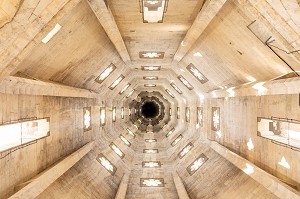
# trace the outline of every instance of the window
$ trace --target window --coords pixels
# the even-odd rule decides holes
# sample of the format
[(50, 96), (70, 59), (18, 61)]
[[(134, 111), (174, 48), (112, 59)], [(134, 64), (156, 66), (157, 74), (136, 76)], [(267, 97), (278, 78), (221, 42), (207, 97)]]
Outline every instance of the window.
[(161, 162), (159, 161), (143, 161), (142, 163), (142, 167), (145, 168), (160, 168), (161, 166)]
[(143, 187), (164, 187), (164, 179), (162, 178), (141, 178), (140, 181), (140, 186)]
[(134, 139), (136, 135), (128, 128), (125, 129), (129, 132), (127, 133), (130, 134)]
[(201, 82), (203, 84), (207, 82), (208, 80), (193, 64), (189, 64), (187, 67), (187, 69), (193, 76), (197, 78), (197, 80)]
[(277, 143), (291, 147), (294, 147), (300, 149), (300, 121), (289, 119), (284, 119), (273, 117), (269, 119), (267, 118), (263, 118), (259, 117), (257, 120), (258, 130), (257, 135), (264, 138), (270, 139), (272, 142)]
[(139, 58), (144, 59), (163, 59), (164, 57), (164, 52), (159, 52), (145, 51), (141, 51), (143, 52), (139, 52)]
[(192, 176), (208, 159), (203, 153), (194, 161), (194, 162), (190, 164), (187, 168), (188, 173)]
[(166, 135), (166, 137), (169, 137), (175, 130), (175, 128), (172, 128)]
[(145, 139), (145, 142), (150, 143), (158, 142), (157, 141), (157, 139)]
[(57, 23), (53, 29), (42, 39), (42, 42), (45, 44), (49, 42), (52, 38), (53, 37), (58, 33), (62, 26), (61, 25)]
[(178, 155), (181, 160), (191, 149), (192, 149), (194, 145), (191, 143), (188, 144), (180, 151)]
[(156, 84), (144, 84), (144, 87), (156, 87)]
[(145, 149), (144, 148), (143, 153), (153, 154), (158, 153), (158, 149)]
[(125, 97), (128, 98), (133, 94), (135, 90), (133, 88), (132, 92), (131, 90), (130, 93)]
[(146, 80), (158, 80), (158, 76), (143, 76), (143, 79)]
[(109, 89), (113, 90), (125, 77), (122, 75), (120, 75), (109, 87)]
[(169, 84), (180, 94), (184, 93), (173, 83)]
[(105, 107), (101, 107), (100, 110), (100, 125), (103, 126), (105, 125), (106, 113), (106, 108)]
[(140, 3), (140, 12), (143, 13), (143, 23), (161, 23), (163, 22), (164, 14), (167, 10), (168, 4), (168, 0), (141, 0)]
[(195, 88), (181, 75), (179, 77), (178, 75), (178, 79), (190, 90), (193, 90)]
[(117, 169), (101, 152), (101, 155), (100, 153), (96, 159), (110, 174), (111, 172), (111, 175), (114, 175)]
[(113, 107), (112, 110), (112, 121), (115, 122), (116, 122), (116, 107)]
[(113, 143), (112, 144), (111, 142), (110, 147), (120, 158), (122, 158), (126, 155)]
[(128, 146), (132, 145), (131, 144), (123, 135), (120, 135), (120, 138), (123, 142), (125, 144)]
[(159, 71), (161, 68), (161, 66), (141, 66), (141, 69), (147, 71)]
[(173, 145), (173, 147), (184, 137), (180, 134), (171, 144), (172, 147)]
[(96, 79), (95, 81), (99, 83), (100, 84), (116, 69), (116, 66), (113, 64), (112, 64), (106, 68)]
[(124, 107), (121, 107), (121, 119), (124, 119)]
[(203, 127), (203, 107), (197, 107), (197, 124), (201, 127)]
[(165, 89), (165, 90), (172, 98), (176, 98), (175, 97), (170, 91), (171, 90)]
[(91, 130), (91, 107), (86, 107), (84, 108), (83, 109), (83, 117), (84, 125), (83, 127), (84, 131), (88, 131)]
[(129, 83), (118, 93), (121, 95), (128, 89), (131, 84)]
[(29, 143), (48, 136), (50, 135), (50, 118), (46, 118), (42, 119), (39, 119), (29, 120), (21, 122), (17, 122), (13, 123), (0, 125), (0, 151), (4, 151), (24, 144)]
[(220, 108), (218, 107), (212, 107), (212, 124), (211, 129), (214, 131), (219, 131), (220, 129)]
[(186, 122), (190, 122), (190, 108), (188, 107), (186, 107)]

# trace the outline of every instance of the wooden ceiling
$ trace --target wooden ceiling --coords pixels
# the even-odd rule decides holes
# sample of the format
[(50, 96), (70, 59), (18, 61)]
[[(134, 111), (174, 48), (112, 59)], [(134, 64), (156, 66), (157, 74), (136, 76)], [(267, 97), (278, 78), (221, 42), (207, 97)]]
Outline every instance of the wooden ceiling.
[(163, 23), (143, 23), (143, 15), (140, 11), (140, 3), (136, 0), (109, 0), (109, 8), (110, 8), (121, 33), (124, 41), (129, 52), (132, 61), (139, 60), (138, 54), (142, 51), (160, 51), (165, 52), (165, 60), (171, 61), (186, 33), (192, 24), (203, 5), (204, 0), (188, 0), (183, 2), (181, 1), (170, 1), (167, 7), (167, 12), (164, 14)]
[[(91, 90), (97, 93), (104, 93), (111, 92), (108, 87), (120, 73), (129, 74), (134, 72), (136, 76), (126, 77), (124, 83), (132, 82), (134, 78), (143, 76), (143, 72), (135, 69), (145, 65), (159, 65), (170, 72), (175, 80), (180, 73), (193, 85), (195, 93), (208, 93), (213, 90), (240, 86), (246, 83), (253, 82), (267, 81), (290, 72), (299, 70), (299, 53), (297, 49), (299, 37), (294, 36), (299, 32), (297, 15), (300, 5), (286, 1), (254, 5), (251, 0), (250, 2), (227, 0), (219, 0), (218, 2), (189, 0), (184, 2), (176, 1), (170, 1), (162, 23), (143, 23), (139, 0), (110, 0), (106, 4), (95, 1), (57, 2), (61, 9), (56, 9), (57, 13), (39, 32), (35, 32), (36, 36), (32, 35), (34, 39), (27, 38), (20, 43), (19, 40), (24, 37), (22, 33), (22, 26), (31, 26), (37, 21), (34, 17), (15, 26), (16, 33), (10, 36), (8, 26), (17, 22), (13, 21), (0, 29), (3, 42), (3, 50), (10, 45), (17, 46), (18, 52), (11, 47), (11, 53), (4, 51), (2, 58), (10, 56), (9, 59), (3, 59), (1, 76), (14, 75), (47, 81), (51, 81), (70, 86)], [(118, 66), (116, 71), (100, 85), (94, 80), (111, 62)], [(185, 67), (191, 63), (210, 81), (202, 85)], [(143, 51), (165, 52), (164, 59), (141, 59), (138, 54)], [(40, 40), (53, 28), (57, 22), (63, 27), (46, 45)], [(42, 3), (36, 2), (36, 16), (42, 16), (43, 12), (51, 3), (44, 2)], [(17, 20), (28, 15), (22, 6), (29, 6), (25, 0), (16, 16)], [(262, 40), (267, 35), (271, 35), (273, 47), (267, 46)], [(279, 26), (287, 28), (272, 28), (274, 24), (273, 17), (281, 19)], [(272, 18), (264, 17), (262, 5), (265, 5)], [(213, 14), (209, 11), (217, 2), (220, 9)], [(197, 24), (204, 23), (208, 26), (197, 33)], [(175, 53), (187, 52), (178, 62)], [(288, 51), (294, 50), (294, 53), (285, 53), (278, 48)], [(101, 13), (106, 10), (110, 11), (101, 17)], [(121, 37), (114, 33), (118, 30)], [(191, 45), (185, 42), (194, 41)], [(127, 53), (130, 61), (126, 59)], [(199, 56), (194, 56), (197, 52)], [(125, 48), (121, 45), (125, 44)]]
[[(175, 189), (168, 167), (174, 164), (185, 165), (178, 167), (189, 186), (187, 190), (195, 198), (202, 196), (200, 190), (202, 186), (207, 186), (206, 193), (213, 197), (217, 186), (204, 183), (200, 186), (197, 182), (205, 174), (199, 173), (193, 177), (187, 175), (186, 168), (187, 164), (193, 161), (199, 151), (206, 151), (214, 162), (204, 168), (208, 173), (205, 178), (221, 179), (220, 198), (224, 190), (229, 195), (236, 193), (227, 180), (227, 175), (232, 175), (239, 182), (246, 181), (252, 191), (259, 190), (253, 197), (265, 192), (271, 199), (276, 197), (233, 165), (200, 142), (201, 136), (208, 138), (206, 134), (210, 133), (209, 123), (205, 124), (206, 131), (200, 131), (196, 126), (196, 107), (201, 105), (207, 110), (214, 106), (227, 106), (228, 113), (238, 103), (243, 105), (248, 101), (230, 101), (213, 99), (205, 104), (200, 99), (202, 94), (209, 98), (214, 90), (223, 90), (226, 94), (226, 89), (234, 87), (242, 87), (246, 84), (268, 81), (288, 73), (300, 76), (300, 6), (299, 0), (188, 0), (180, 1), (170, 0), (162, 23), (143, 23), (139, 0), (30, 0), (18, 1), (10, 0), (13, 9), (3, 14), (4, 0), (0, 4), (0, 69), (1, 91), (11, 94), (29, 94), (33, 96), (22, 96), (17, 98), (1, 96), (4, 105), (10, 103), (14, 112), (23, 111), (20, 117), (27, 117), (27, 101), (29, 101), (31, 114), (38, 112), (45, 106), (48, 114), (55, 115), (55, 120), (60, 121), (60, 117), (71, 120), (57, 122), (56, 138), (49, 141), (55, 149), (56, 140), (67, 138), (61, 143), (70, 144), (71, 140), (83, 136), (80, 128), (82, 107), (88, 105), (93, 107), (93, 119), (98, 122), (93, 128), (97, 129), (88, 138), (99, 142), (92, 153), (63, 177), (75, 183), (69, 186), (74, 189), (81, 183), (80, 178), (72, 181), (74, 171), (93, 161), (91, 165), (83, 169), (93, 169), (98, 176), (98, 164), (93, 156), (107, 149), (106, 144), (117, 139), (127, 126), (133, 126), (126, 120), (118, 120), (114, 125), (110, 122), (106, 123), (107, 129), (100, 127), (98, 110), (100, 106), (112, 107), (117, 106), (119, 114), (121, 106), (127, 106), (140, 92), (145, 91), (144, 83), (155, 83), (157, 86), (146, 91), (157, 91), (165, 95), (173, 109), (173, 118), (176, 118), (177, 107), (181, 107), (180, 118), (171, 121), (166, 128), (176, 127), (176, 133), (184, 135), (184, 141), (175, 147), (170, 147), (171, 137), (167, 139), (164, 135), (160, 134), (164, 141), (157, 145), (162, 153), (160, 157), (167, 165), (157, 174), (166, 173), (166, 180), (170, 182), (161, 193), (151, 192), (153, 198), (176, 198)], [(139, 195), (140, 187), (136, 183), (141, 174), (147, 176), (150, 172), (144, 172), (137, 161), (147, 156), (141, 153), (142, 149), (149, 145), (145, 144), (143, 139), (130, 140), (134, 146), (129, 149), (118, 140), (126, 154), (124, 161), (106, 151), (121, 168), (132, 167), (135, 173), (131, 179), (128, 197), (133, 198)], [(234, 124), (228, 115), (225, 132), (236, 132), (233, 138), (241, 139), (228, 144), (240, 147), (251, 134), (241, 134), (247, 120), (256, 121), (257, 112), (269, 108), (253, 100), (253, 110), (245, 110), (251, 114), (246, 120), (240, 121), (243, 107), (234, 113), (239, 122)], [(98, 180), (88, 170), (80, 177), (89, 176), (96, 179), (92, 185), (96, 187), (105, 179), (109, 183), (116, 183), (111, 187), (107, 184), (101, 188), (104, 193), (112, 197), (111, 189), (115, 192), (123, 174), (119, 169), (117, 177), (105, 176)], [(178, 160), (177, 153), (191, 140), (199, 141), (188, 160)], [(202, 84), (185, 68), (191, 63), (209, 80)], [(138, 54), (144, 51), (164, 52), (164, 59), (141, 59)], [(118, 68), (100, 84), (95, 80), (112, 62)], [(57, 23), (62, 26), (61, 30), (46, 44), (41, 41)], [(65, 181), (61, 178), (39, 197), (50, 197), (49, 193), (61, 186)], [(107, 88), (122, 74), (125, 79), (114, 89)], [(161, 66), (161, 71), (143, 71), (140, 66)], [(190, 91), (178, 78), (180, 74), (195, 88)], [(4, 121), (13, 115), (13, 119), (19, 119), (19, 114), (13, 114), (5, 107)], [(189, 105), (191, 109), (191, 122), (185, 122), (185, 109)], [(36, 95), (61, 96), (55, 100), (38, 98), (34, 99)], [(181, 96), (171, 86), (172, 81), (184, 92)], [(157, 75), (158, 80), (144, 80), (143, 76)], [(130, 86), (122, 95), (118, 94), (128, 82)], [(133, 89), (137, 90), (131, 98), (124, 97)], [(176, 97), (172, 98), (165, 93), (165, 89), (169, 89)], [(247, 196), (248, 186), (235, 185), (241, 188)], [(208, 111), (203, 115), (206, 122), (211, 120)], [(68, 126), (73, 126), (77, 134), (68, 131)], [(283, 104), (280, 111), (293, 106)], [(274, 107), (282, 99), (271, 101)], [(62, 150), (57, 156), (62, 156), (68, 153)], [(79, 144), (74, 142), (74, 150), (81, 144), (81, 139)], [(62, 112), (68, 108), (65, 104), (69, 104), (69, 113)], [(78, 97), (71, 100), (62, 97)], [(87, 102), (85, 98), (95, 98)], [(50, 150), (49, 155), (57, 155)], [(277, 165), (275, 158), (271, 164)], [(290, 100), (295, 102), (296, 95)], [(298, 114), (295, 108), (293, 115)], [(70, 134), (61, 135), (65, 131)], [(61, 190), (60, 194), (68, 194)], [(54, 103), (56, 109), (51, 109)], [(289, 172), (288, 177), (294, 177)], [(267, 109), (267, 116), (271, 115)], [(224, 139), (232, 137), (227, 135)]]

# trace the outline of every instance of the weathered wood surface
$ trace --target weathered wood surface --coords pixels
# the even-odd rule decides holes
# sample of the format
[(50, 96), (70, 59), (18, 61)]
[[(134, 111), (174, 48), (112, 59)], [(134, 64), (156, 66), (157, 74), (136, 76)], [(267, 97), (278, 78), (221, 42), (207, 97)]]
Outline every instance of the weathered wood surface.
[(43, 192), (48, 187), (75, 164), (83, 158), (94, 146), (94, 142), (90, 142), (79, 149), (62, 160), (39, 176), (34, 179), (26, 186), (9, 198), (12, 199), (20, 199), (35, 198)]
[[(1, 123), (5, 123), (16, 120), (34, 117), (41, 118), (46, 117), (50, 117), (50, 136), (40, 140), (28, 146), (15, 150), (4, 151), (0, 155), (0, 176), (1, 180), (0, 193), (0, 198), (7, 198), (16, 192), (15, 187), (20, 184), (29, 180), (43, 171), (59, 160), (75, 151), (90, 141), (93, 140), (99, 127), (99, 111), (95, 107), (99, 102), (95, 99), (56, 97), (20, 95), (0, 94), (0, 119)], [(83, 107), (92, 106), (92, 130), (83, 132)]]

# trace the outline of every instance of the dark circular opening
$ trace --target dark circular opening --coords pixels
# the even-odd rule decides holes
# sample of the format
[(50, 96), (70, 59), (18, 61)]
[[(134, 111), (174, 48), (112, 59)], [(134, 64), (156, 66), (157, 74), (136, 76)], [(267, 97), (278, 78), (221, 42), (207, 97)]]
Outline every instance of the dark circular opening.
[(159, 106), (154, 102), (146, 102), (142, 105), (141, 110), (141, 114), (146, 118), (156, 118), (154, 117), (158, 116), (159, 112)]

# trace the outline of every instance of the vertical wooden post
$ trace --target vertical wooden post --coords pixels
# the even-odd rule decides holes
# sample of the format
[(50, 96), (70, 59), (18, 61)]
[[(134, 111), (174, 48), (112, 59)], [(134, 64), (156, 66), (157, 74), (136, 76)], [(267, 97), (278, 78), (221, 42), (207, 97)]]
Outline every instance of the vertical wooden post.
[(180, 177), (179, 176), (176, 171), (172, 174), (174, 182), (179, 198), (180, 199), (189, 199), (189, 197), (184, 185), (183, 184)]
[(123, 176), (117, 192), (115, 199), (125, 199), (126, 194), (129, 180), (129, 177), (130, 173), (125, 173)]

